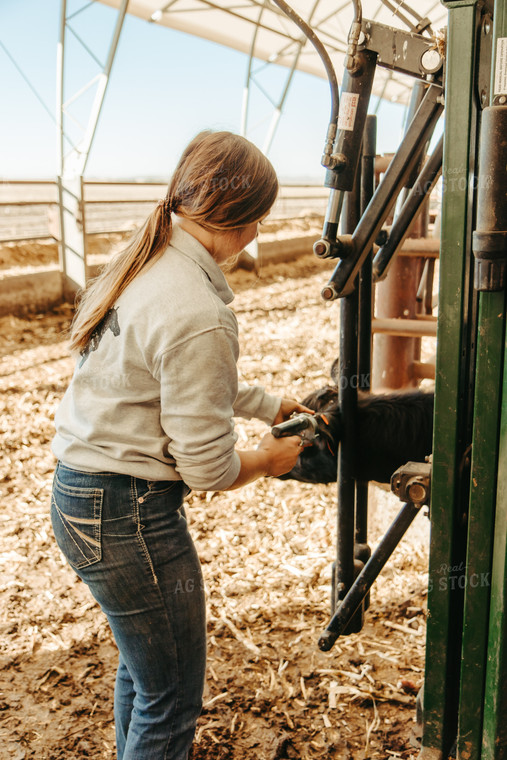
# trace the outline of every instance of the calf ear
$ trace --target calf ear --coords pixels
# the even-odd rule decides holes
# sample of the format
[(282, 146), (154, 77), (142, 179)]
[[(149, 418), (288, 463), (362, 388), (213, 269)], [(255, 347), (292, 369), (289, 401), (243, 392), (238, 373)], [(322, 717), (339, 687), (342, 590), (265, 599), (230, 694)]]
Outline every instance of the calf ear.
[(317, 412), (323, 411), (329, 408), (334, 408), (337, 403), (337, 389), (331, 386), (327, 386), (310, 394), (302, 400), (302, 404)]
[(339, 358), (336, 358), (333, 362), (332, 366), (331, 367), (330, 374), (331, 378), (335, 384), (336, 385), (338, 386), (339, 382)]

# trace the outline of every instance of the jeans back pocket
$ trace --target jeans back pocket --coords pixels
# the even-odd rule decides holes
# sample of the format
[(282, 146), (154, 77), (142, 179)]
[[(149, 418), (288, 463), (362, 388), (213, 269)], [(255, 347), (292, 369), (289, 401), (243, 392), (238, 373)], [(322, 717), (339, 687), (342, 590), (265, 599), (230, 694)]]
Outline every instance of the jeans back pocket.
[(77, 569), (85, 568), (101, 560), (102, 556), (101, 535), (102, 509), (104, 489), (79, 487), (62, 484), (55, 475), (51, 503), (51, 514), (53, 529), (58, 546), (70, 564)]

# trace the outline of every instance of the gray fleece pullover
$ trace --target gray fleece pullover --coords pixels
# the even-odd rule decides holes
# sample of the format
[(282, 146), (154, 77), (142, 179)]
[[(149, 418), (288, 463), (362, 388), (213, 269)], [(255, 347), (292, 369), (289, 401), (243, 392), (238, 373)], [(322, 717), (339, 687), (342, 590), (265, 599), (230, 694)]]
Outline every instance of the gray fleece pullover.
[(78, 359), (73, 377), (55, 416), (56, 434), (51, 448), (61, 463), (75, 469), (94, 472), (106, 471), (125, 474), (148, 480), (184, 480), (189, 487), (198, 490), (219, 490), (227, 488), (236, 480), (240, 470), (240, 459), (235, 450), (234, 416), (256, 417), (271, 425), (280, 407), (281, 399), (268, 395), (262, 388), (239, 384), (236, 364), (239, 353), (237, 318), (227, 306), (234, 297), (221, 270), (206, 249), (192, 236), (174, 224), (170, 247), (129, 285), (90, 340), (86, 350)]

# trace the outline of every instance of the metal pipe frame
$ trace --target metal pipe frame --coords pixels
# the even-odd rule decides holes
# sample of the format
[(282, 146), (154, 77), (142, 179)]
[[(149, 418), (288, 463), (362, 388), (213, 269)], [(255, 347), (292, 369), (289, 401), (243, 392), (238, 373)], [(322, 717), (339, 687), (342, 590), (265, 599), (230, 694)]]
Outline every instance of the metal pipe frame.
[(476, 340), (476, 318), (477, 298), (473, 288), (473, 260), (471, 249), (476, 194), (470, 180), (476, 169), (479, 111), (476, 89), (482, 5), (474, 0), (458, 2), (444, 2), (449, 12), (445, 93), (447, 98), (444, 137), (442, 213), (439, 299), (436, 368), (429, 574), (422, 746), (419, 760), (444, 760), (448, 755), (457, 737), (463, 619), (463, 589), (457, 581), (455, 568), (465, 567), (469, 492), (470, 483), (467, 459), (472, 437), (472, 414)]
[[(368, 378), (368, 383), (361, 386), (361, 391), (366, 392), (370, 390), (371, 380), (372, 331), (371, 329), (373, 306), (372, 264), (372, 253), (367, 257), (360, 272), (359, 279), (358, 344), (358, 373), (361, 378)], [(377, 122), (376, 116), (368, 115), (366, 119), (363, 141), (363, 149), (361, 163), (360, 209), (362, 215), (368, 205), (375, 190), (375, 165)], [(356, 529), (355, 538), (356, 544), (364, 546), (359, 557), (364, 562), (369, 556), (369, 547), (367, 547), (368, 521), (368, 482), (356, 482)], [(356, 555), (359, 553), (356, 547)]]
[(407, 196), (392, 226), (387, 243), (378, 250), (373, 263), (373, 275), (376, 280), (380, 280), (387, 276), (389, 266), (403, 244), (410, 231), (410, 226), (434, 187), (441, 173), (443, 149), (443, 137), (441, 137), (431, 156), (425, 164), (413, 186)]
[(437, 334), (437, 322), (430, 320), (423, 320), (400, 318), (374, 318), (372, 321), (372, 329), (374, 333), (383, 333), (393, 335), (400, 337), (435, 337)]
[[(57, 51), (57, 142), (60, 242), (59, 249), (60, 265), (63, 275), (63, 287), (64, 295), (71, 295), (75, 289), (85, 287), (88, 277), (86, 247), (86, 228), (84, 208), (83, 178), (95, 134), (120, 36), (129, 0), (123, 0), (117, 13), (116, 22), (106, 59), (101, 71), (76, 93), (65, 99), (65, 74), (66, 46), (69, 31), (73, 34), (97, 64), (102, 65), (90, 51), (85, 43), (70, 26), (68, 21), (86, 8), (81, 9), (73, 14), (67, 14), (67, 0), (61, 0), (60, 29)], [(87, 124), (82, 130), (81, 140), (71, 141), (67, 123), (72, 119), (69, 106), (95, 85), (95, 97), (91, 107)], [(67, 141), (72, 147), (67, 153), (65, 147)]]
[[(345, 597), (353, 583), (355, 575), (355, 546), (356, 542), (355, 503), (356, 482), (351, 473), (356, 452), (354, 443), (357, 407), (357, 385), (352, 379), (358, 375), (358, 294), (356, 290), (340, 303), (339, 372), (340, 376), (339, 393), (339, 401), (342, 412), (342, 433), (338, 455), (337, 492), (337, 530), (336, 561), (334, 569), (334, 597), (332, 601), (332, 614)], [(354, 189), (345, 195), (345, 207), (342, 225), (345, 231), (355, 229), (360, 213), (360, 177), (358, 172)], [(362, 626), (362, 613), (352, 620), (345, 633), (358, 632)]]
[[(263, 145), (263, 152), (268, 155), (279, 123), (288, 93), (302, 52), (308, 40), (307, 36), (302, 36), (288, 45), (284, 46), (283, 50), (273, 55), (273, 61), (264, 64), (263, 68), (269, 67), (278, 57), (282, 52), (287, 56), (289, 48), (294, 48), (292, 60), (287, 76), (280, 95), (275, 103), (267, 94), (256, 79), (253, 70), (253, 63), (255, 56), (255, 51), (258, 32), (262, 25), (261, 22), (264, 11), (269, 7), (273, 11), (273, 4), (265, 0), (260, 9), (250, 47), (245, 88), (243, 98), (241, 122), (241, 135), (248, 136), (248, 124), (251, 84), (256, 84), (259, 89), (269, 101), (274, 109)], [(315, 0), (307, 18), (303, 21), (309, 25), (312, 24), (314, 15), (319, 6), (320, 0)]]
[[(166, 184), (162, 182), (134, 182), (126, 180), (83, 180), (83, 189), (86, 199), (84, 205), (86, 216), (86, 229), (87, 239), (96, 234), (130, 231), (145, 218), (137, 213), (137, 208), (154, 205), (166, 190)], [(56, 222), (58, 214), (58, 183), (54, 180), (8, 180), (0, 183), (0, 210), (4, 207), (16, 210), (30, 205), (48, 211), (55, 209), (54, 218), (42, 213), (35, 218), (31, 218), (29, 227), (24, 225), (23, 234), (17, 235), (5, 232), (4, 225), (0, 225), (1, 242), (15, 242), (48, 239), (60, 240), (60, 228)], [(317, 210), (318, 205), (327, 197), (327, 189), (319, 185), (282, 185), (272, 217), (281, 222), (294, 219), (294, 214), (287, 216), (285, 205), (297, 200)], [(98, 206), (105, 209), (113, 205), (118, 206), (135, 207), (134, 215), (127, 228), (107, 212), (105, 222), (98, 227), (92, 210)], [(29, 200), (8, 199), (10, 185), (15, 189), (26, 188), (22, 197)], [(45, 196), (45, 200), (30, 199), (32, 185), (37, 194)]]
[[(480, 265), (475, 267), (474, 287), (478, 292), (477, 356), (475, 371), (474, 411), (467, 540), (466, 578), (481, 578), (479, 583), (467, 583), (464, 590), (463, 636), (461, 660), (457, 750), (459, 756), (466, 756), (473, 760), (491, 760), (507, 757), (507, 704), (504, 696), (506, 671), (504, 662), (502, 671), (500, 651), (505, 648), (506, 637), (505, 610), (498, 617), (498, 602), (503, 600), (507, 579), (505, 575), (505, 558), (498, 558), (498, 548), (502, 546), (505, 535), (501, 504), (506, 499), (497, 484), (501, 483), (505, 460), (499, 459), (499, 439), (506, 388), (504, 358), (507, 296), (504, 272), (496, 270), (495, 249), (490, 263), (480, 259)], [(486, 13), (482, 19), (479, 50), (482, 56), (489, 45), (495, 53), (491, 74), (491, 105), (482, 111), (476, 192), (477, 211), (472, 247), (475, 255), (478, 241), (480, 254), (489, 254), (487, 243), (496, 236), (504, 238), (507, 221), (507, 205), (505, 195), (505, 143), (507, 136), (506, 108), (502, 105), (498, 111), (495, 104), (499, 96), (507, 103), (507, 87), (503, 81), (498, 86), (495, 80), (495, 64), (503, 67), (501, 48), (497, 49), (497, 40), (507, 36), (507, 9), (505, 3), (496, 2), (494, 12), (494, 35), (491, 19)]]
[(404, 505), (367, 562), (357, 577), (325, 630), (319, 638), (319, 648), (323, 651), (329, 651), (339, 636), (346, 632), (350, 620), (359, 608), (377, 577), (396, 548), (422, 507), (409, 502)]
[(337, 251), (341, 257), (327, 285), (322, 292), (324, 300), (330, 300), (347, 295), (352, 291), (356, 277), (400, 191), (404, 186), (419, 158), (418, 148), (421, 142), (425, 142), (432, 133), (443, 108), (442, 97), (442, 88), (437, 84), (430, 85), (422, 102), (385, 174), (383, 179), (350, 239), (338, 238), (337, 243)]

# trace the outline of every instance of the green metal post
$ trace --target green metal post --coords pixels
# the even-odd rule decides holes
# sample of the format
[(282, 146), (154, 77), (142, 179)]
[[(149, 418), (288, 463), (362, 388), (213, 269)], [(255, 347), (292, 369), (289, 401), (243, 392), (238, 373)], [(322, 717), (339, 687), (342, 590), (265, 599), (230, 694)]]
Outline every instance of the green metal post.
[[(505, 615), (507, 596), (507, 405), (507, 356), (504, 360), (498, 467), (498, 476), (496, 494), (496, 508), (492, 565), (491, 570), (489, 625), (485, 671), (483, 730), (481, 760), (506, 760), (507, 756), (507, 625)], [(504, 339), (504, 354), (507, 350)]]
[(481, 10), (479, 3), (469, 0), (465, 2), (444, 2), (449, 11), (446, 65), (446, 96), (443, 173), (442, 225), (440, 259), (440, 284), (431, 511), (431, 530), (423, 733), (421, 760), (441, 760), (447, 756), (456, 736), (459, 689), (463, 592), (455, 582), (457, 568), (464, 566), (466, 554), (466, 515), (468, 507), (468, 482), (462, 470), (471, 436), (470, 396), (473, 359), (474, 300), (472, 287), (471, 240), (473, 221), (473, 188), (468, 181), (475, 168), (477, 125), (477, 104), (475, 92), (475, 79), (477, 60), (477, 41)]
[(505, 323), (505, 292), (481, 292), (479, 313), (473, 435), (467, 556), (466, 566), (458, 577), (465, 589), (465, 596), (458, 743), (458, 757), (477, 760), (481, 757), (482, 732), (491, 578), (497, 483), (497, 454)]
[[(503, 340), (498, 336), (495, 346), (497, 352), (497, 363), (503, 355), (503, 382), (499, 389), (499, 419), (498, 474), (497, 481), (490, 596), (489, 623), (484, 694), (484, 706), (481, 760), (507, 760), (507, 625), (505, 615), (507, 596), (507, 347), (504, 328)], [(495, 0), (491, 87), (491, 103), (505, 103), (507, 99), (507, 63), (505, 54), (507, 46), (507, 0)], [(492, 296), (492, 313), (494, 318), (494, 307), (506, 293), (483, 293), (481, 297)], [(506, 181), (499, 191), (504, 193), (507, 186), (507, 167), (503, 166)], [(503, 141), (507, 140), (507, 135), (502, 135)]]
[(493, 558), (491, 577), (491, 602), (490, 606), (486, 677), (484, 700), (484, 714), (483, 737), (481, 760), (507, 760), (507, 627), (505, 613), (507, 602), (507, 424), (507, 344), (505, 350), (502, 407), (500, 428), (499, 461), (495, 531)]

